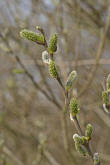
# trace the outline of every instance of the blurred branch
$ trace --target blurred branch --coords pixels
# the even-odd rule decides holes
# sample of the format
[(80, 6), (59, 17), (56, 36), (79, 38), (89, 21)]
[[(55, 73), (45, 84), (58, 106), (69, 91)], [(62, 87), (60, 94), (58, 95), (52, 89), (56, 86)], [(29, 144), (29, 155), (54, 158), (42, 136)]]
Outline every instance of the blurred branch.
[[(19, 136), (21, 139), (23, 138), (27, 140), (31, 140), (33, 145), (33, 141), (36, 146), (37, 148), (39, 144), (40, 144), (39, 139), (29, 132), (29, 133), (30, 134), (26, 135), (20, 131), (18, 131), (12, 128), (8, 125), (6, 125), (8, 124), (4, 122), (4, 124), (3, 124), (6, 129), (8, 129), (9, 133), (10, 132), (17, 137)], [(47, 149), (44, 149), (43, 152), (44, 155), (50, 163), (50, 164), (55, 165), (60, 165), (52, 155)], [(19, 160), (17, 160), (19, 159), (14, 156), (16, 155), (12, 155), (14, 154), (6, 147), (3, 147), (3, 152), (7, 154), (11, 159), (12, 157), (12, 160), (16, 161), (18, 165), (23, 165), (23, 163)], [(29, 126), (31, 124), (29, 121)]]
[(94, 110), (94, 107), (93, 109), (94, 111), (98, 116), (105, 124), (107, 126), (110, 128), (110, 120), (109, 116), (108, 116), (100, 109), (96, 110), (98, 111)]
[(23, 69), (24, 69), (25, 73), (32, 82), (35, 88), (39, 90), (47, 99), (55, 105), (56, 105), (56, 107), (60, 110), (61, 110), (61, 106), (53, 99), (49, 96), (45, 90), (41, 88), (37, 82), (36, 82), (34, 78), (31, 74), (30, 72), (29, 74), (29, 72), (25, 66), (22, 62), (20, 58), (18, 57), (20, 56), (14, 55), (14, 53), (10, 46), (8, 42), (5, 38), (5, 36), (4, 38), (1, 34), (0, 36), (6, 44), (7, 45), (9, 49), (11, 54), (13, 54), (15, 59)]
[(88, 77), (87, 82), (82, 88), (82, 89), (79, 94), (79, 97), (83, 95), (85, 92), (85, 90), (86, 92), (89, 86), (90, 88), (90, 84), (91, 85), (95, 74), (98, 66), (99, 64), (99, 60), (103, 52), (104, 47), (106, 38), (106, 36), (108, 32), (110, 25), (110, 10), (109, 12), (110, 9), (108, 9), (108, 15), (106, 19), (106, 22), (105, 27), (103, 33), (101, 30), (101, 36), (98, 48), (96, 53), (95, 64), (91, 70), (91, 71)]
[[(93, 27), (94, 25), (99, 28), (100, 26), (101, 28), (102, 23), (100, 19), (99, 18), (97, 19), (96, 15), (97, 17), (96, 13), (91, 12), (87, 12), (89, 11), (85, 9), (81, 3), (80, 8), (81, 14), (81, 22), (84, 24), (85, 24), (85, 23), (90, 26), (92, 24)], [(73, 11), (72, 14), (73, 12), (73, 16), (74, 16), (78, 7), (78, 3), (74, 2), (76, 1), (72, 1), (72, 3), (71, 3), (66, 0), (65, 1), (65, 2), (69, 8), (71, 12), (71, 10)], [(82, 21), (83, 20), (85, 19), (86, 17), (86, 21)], [(88, 23), (89, 21), (90, 23), (89, 25)], [(73, 9), (74, 7), (74, 10), (72, 10)], [(94, 16), (95, 13), (95, 18)]]
[[(85, 59), (83, 60), (78, 60), (77, 63), (77, 67), (85, 66), (90, 65), (96, 65), (95, 60), (96, 59)], [(110, 58), (101, 58), (100, 60), (99, 58), (99, 63), (97, 64), (102, 65), (109, 65), (110, 63)], [(67, 68), (69, 64), (71, 67), (75, 67), (75, 61), (62, 61), (66, 64), (64, 64)], [(35, 66), (39, 67), (37, 66), (41, 67), (43, 66), (43, 65), (41, 60), (37, 60), (37, 65)], [(30, 61), (31, 64), (35, 64), (34, 63), (33, 59), (32, 61)], [(58, 63), (59, 65), (59, 60)]]
[(81, 19), (80, 14), (80, 2), (81, 4), (80, 0), (78, 0), (78, 5), (76, 13), (76, 17), (77, 19), (75, 25), (75, 41), (76, 39), (75, 46), (75, 56), (74, 54), (75, 58), (75, 70), (77, 70), (77, 68), (78, 64), (77, 66), (79, 54), (80, 40), (80, 36), (81, 38), (80, 32), (81, 28), (80, 30), (80, 17)]
[(46, 150), (45, 149), (44, 153), (43, 153), (47, 160), (49, 161), (51, 165), (60, 165), (55, 159), (52, 155), (51, 153)]
[(8, 156), (15, 162), (19, 165), (25, 165), (21, 162), (22, 161), (18, 159), (15, 155), (15, 153), (14, 153), (5, 146), (2, 148), (2, 151)]
[[(77, 62), (77, 66), (80, 66), (78, 67), (82, 66), (91, 65), (95, 65), (95, 60), (93, 59), (88, 59), (86, 60), (78, 60)], [(102, 65), (109, 65), (110, 63), (110, 59), (109, 58), (105, 59), (103, 58), (99, 60), (99, 64)], [(75, 66), (75, 62), (73, 61), (74, 62), (70, 62), (70, 65)]]

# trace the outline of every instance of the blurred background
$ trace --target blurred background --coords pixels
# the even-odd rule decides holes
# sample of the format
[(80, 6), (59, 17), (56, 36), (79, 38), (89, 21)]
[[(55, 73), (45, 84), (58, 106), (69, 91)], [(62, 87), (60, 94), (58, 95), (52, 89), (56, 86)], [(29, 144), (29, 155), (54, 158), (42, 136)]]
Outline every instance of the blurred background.
[(64, 97), (62, 93), (62, 90), (58, 83), (49, 76), (47, 66), (43, 64), (41, 57), (44, 48), (34, 43), (22, 39), (19, 34), (20, 30), (25, 28), (36, 32), (36, 26), (39, 25), (43, 28), (46, 34), (47, 41), (52, 33), (58, 32), (58, 50), (55, 54), (55, 59), (63, 82), (65, 82), (70, 71), (77, 70), (78, 74), (78, 79), (71, 92), (71, 96), (75, 95), (79, 98), (81, 110), (80, 112), (79, 119), (82, 129), (84, 130), (87, 123), (91, 123), (94, 129), (91, 144), (93, 152), (99, 152), (101, 157), (101, 164), (108, 165), (110, 164), (110, 144), (109, 140), (110, 134), (110, 117), (103, 111), (101, 94), (104, 87), (105, 80), (110, 71), (110, 38), (109, 21), (110, 14), (108, 8), (109, 8), (110, 0), (36, 0), (1, 0), (0, 3), (0, 165), (82, 165), (81, 164), (89, 165), (93, 162), (88, 158), (82, 157), (75, 149), (74, 143), (72, 138), (73, 134), (77, 132), (74, 126), (69, 119), (69, 114), (67, 114), (65, 118), (63, 111), (64, 103)]

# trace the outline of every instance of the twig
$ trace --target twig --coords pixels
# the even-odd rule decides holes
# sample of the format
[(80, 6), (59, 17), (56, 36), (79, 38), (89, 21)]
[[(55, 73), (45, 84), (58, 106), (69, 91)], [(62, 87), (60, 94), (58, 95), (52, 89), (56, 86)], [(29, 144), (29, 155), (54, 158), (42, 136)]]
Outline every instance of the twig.
[[(70, 77), (69, 75), (69, 79), (67, 83), (68, 84), (69, 84), (68, 86), (64, 87), (62, 82), (59, 76), (56, 68), (53, 57), (53, 53), (56, 51), (57, 45), (57, 39), (52, 38), (52, 40), (50, 39), (50, 45), (49, 49), (46, 41), (45, 39), (46, 44), (46, 46), (45, 46), (49, 54), (51, 60), (53, 60), (53, 61), (50, 61), (49, 67), (50, 75), (51, 77), (56, 79), (62, 88), (65, 96), (65, 106), (64, 117), (64, 121), (66, 121), (65, 114), (65, 112), (67, 112), (69, 104), (68, 90), (72, 87), (72, 83), (74, 80), (74, 76), (76, 76), (76, 71), (71, 72)], [(71, 103), (70, 101), (70, 109), (74, 110), (72, 111), (70, 115), (72, 115), (72, 121), (74, 122), (77, 129), (77, 130), (81, 136), (83, 136), (84, 137), (79, 137), (79, 139), (82, 138), (82, 142), (81, 140), (77, 141), (75, 141), (78, 146), (77, 146), (80, 152), (81, 150), (80, 145), (83, 145), (88, 152), (93, 162), (95, 158), (95, 162), (94, 165), (100, 165), (100, 161), (99, 158), (97, 162), (96, 163), (97, 153), (94, 154), (94, 156), (90, 147), (89, 142), (91, 138), (92, 126), (89, 126), (87, 129), (87, 135), (84, 136), (84, 135), (81, 128), (78, 120), (76, 115), (79, 111), (78, 105), (76, 100), (73, 99)], [(109, 22), (109, 18), (106, 23), (105, 30), (103, 34), (100, 42), (98, 51), (97, 52), (96, 60), (95, 64), (96, 64), (92, 71), (87, 84), (86, 86), (87, 88), (88, 84), (89, 82), (89, 85), (92, 80), (96, 70), (99, 60), (100, 57), (104, 46), (106, 36), (107, 30), (108, 32)], [(44, 33), (42, 29), (40, 29), (41, 32), (44, 36)], [(66, 147), (68, 150), (68, 145), (66, 142)], [(64, 130), (66, 128), (64, 124)], [(76, 135), (78, 139), (78, 137), (80, 135)], [(86, 155), (85, 153), (82, 154)], [(43, 37), (45, 38), (45, 36)], [(28, 37), (27, 38), (28, 40)], [(49, 53), (50, 52), (52, 53)]]
[(83, 135), (81, 128), (76, 116), (75, 116), (73, 121), (76, 128), (81, 136)]

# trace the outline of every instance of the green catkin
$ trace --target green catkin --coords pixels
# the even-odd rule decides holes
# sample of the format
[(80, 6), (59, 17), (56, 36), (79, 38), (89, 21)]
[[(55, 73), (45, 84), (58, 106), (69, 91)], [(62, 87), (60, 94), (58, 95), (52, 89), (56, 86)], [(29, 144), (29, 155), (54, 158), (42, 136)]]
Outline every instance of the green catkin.
[(87, 150), (82, 146), (86, 143), (87, 143), (87, 138), (84, 136), (79, 136), (78, 134), (74, 134), (73, 137), (75, 144), (75, 146), (76, 150), (84, 156), (87, 156), (88, 154)]
[(55, 34), (51, 36), (49, 42), (48, 46), (48, 50), (49, 54), (54, 54), (52, 53), (56, 52), (57, 48), (57, 41), (58, 39), (57, 34)]
[(70, 109), (70, 114), (73, 116), (71, 117), (75, 117), (79, 112), (80, 111), (78, 102), (76, 98), (72, 98), (69, 105)]
[(106, 85), (107, 91), (109, 91), (110, 89), (110, 73), (107, 78)]
[(87, 143), (87, 137), (83, 136), (79, 136), (78, 134), (74, 134), (73, 137), (74, 140), (77, 144), (82, 145), (86, 143)]
[(44, 36), (31, 31), (25, 29), (21, 31), (20, 34), (21, 37), (31, 41), (35, 42), (39, 44), (42, 44), (43, 46), (44, 42)]
[(58, 74), (56, 66), (54, 61), (50, 60), (49, 67), (49, 73), (52, 78), (58, 78)]
[(108, 96), (108, 92), (107, 91), (103, 91), (102, 94), (103, 103), (106, 105), (109, 103)]
[(75, 147), (77, 152), (78, 151), (81, 155), (86, 156), (88, 156), (89, 155), (87, 151), (83, 146), (78, 144), (78, 143), (75, 142)]
[(69, 75), (65, 86), (66, 91), (68, 91), (72, 86), (74, 81), (76, 80), (77, 76), (77, 72), (76, 71), (72, 71)]
[(91, 124), (88, 124), (85, 131), (85, 136), (89, 138), (90, 140), (92, 133), (93, 129)]
[(74, 134), (73, 137), (74, 141), (78, 144), (84, 144), (84, 142), (82, 138), (80, 138), (82, 137), (77, 134)]

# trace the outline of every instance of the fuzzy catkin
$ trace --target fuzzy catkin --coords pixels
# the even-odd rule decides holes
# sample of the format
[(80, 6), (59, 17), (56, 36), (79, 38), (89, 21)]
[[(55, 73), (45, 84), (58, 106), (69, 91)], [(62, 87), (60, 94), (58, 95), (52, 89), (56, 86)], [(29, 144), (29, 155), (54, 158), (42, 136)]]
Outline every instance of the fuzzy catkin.
[(79, 112), (80, 111), (78, 102), (76, 98), (72, 98), (69, 105), (70, 109), (70, 112), (73, 117), (77, 115)]
[(102, 94), (102, 98), (105, 105), (107, 105), (109, 102), (108, 98), (108, 94), (107, 91), (103, 91)]
[(66, 82), (65, 88), (67, 92), (71, 87), (72, 87), (73, 83), (76, 79), (77, 75), (77, 72), (75, 70), (70, 73)]
[(85, 135), (87, 137), (90, 139), (92, 134), (93, 129), (91, 124), (88, 124), (86, 128)]
[(33, 32), (25, 29), (21, 31), (20, 34), (21, 37), (26, 39), (40, 44), (44, 44), (44, 36)]
[(58, 74), (56, 66), (54, 61), (50, 60), (49, 67), (49, 73), (52, 78), (58, 78)]
[(57, 41), (58, 39), (57, 34), (53, 34), (50, 38), (48, 47), (48, 51), (51, 55), (52, 54), (55, 52), (56, 52), (57, 48)]
[(110, 73), (107, 78), (106, 86), (107, 90), (110, 90)]

